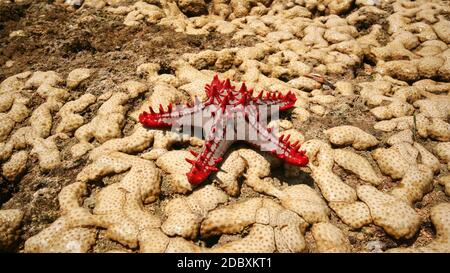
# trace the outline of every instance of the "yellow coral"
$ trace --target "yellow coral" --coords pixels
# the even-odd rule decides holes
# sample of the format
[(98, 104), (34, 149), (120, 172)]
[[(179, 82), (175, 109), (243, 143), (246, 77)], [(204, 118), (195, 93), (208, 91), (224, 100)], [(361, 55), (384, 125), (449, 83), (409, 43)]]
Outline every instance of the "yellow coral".
[(355, 149), (362, 150), (378, 145), (378, 140), (373, 136), (356, 127), (352, 126), (339, 126), (327, 130), (324, 132), (328, 137), (331, 143), (338, 145), (352, 145)]
[(350, 245), (348, 239), (344, 235), (340, 229), (330, 223), (326, 223), (320, 222), (322, 223), (317, 223), (313, 225), (311, 231), (314, 238), (317, 246), (318, 252), (325, 253), (336, 252), (334, 253), (345, 252), (350, 252)]
[(395, 238), (410, 238), (415, 235), (421, 223), (419, 215), (407, 204), (400, 200), (388, 194), (382, 192), (371, 186), (365, 185), (357, 188), (358, 197), (369, 207), (370, 213), (375, 224), (381, 226), (387, 233)]

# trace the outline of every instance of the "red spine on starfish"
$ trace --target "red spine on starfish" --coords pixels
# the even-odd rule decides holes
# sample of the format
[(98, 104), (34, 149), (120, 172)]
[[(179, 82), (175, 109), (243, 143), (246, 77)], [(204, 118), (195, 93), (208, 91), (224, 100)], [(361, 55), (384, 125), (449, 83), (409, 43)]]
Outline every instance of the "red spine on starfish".
[[(166, 111), (161, 104), (158, 112), (151, 108), (146, 112), (140, 114), (139, 120), (144, 126), (155, 127), (168, 127), (177, 122), (185, 123), (189, 127), (192, 115), (204, 111), (211, 114), (206, 118), (210, 119), (210, 128), (205, 128), (208, 133), (205, 139), (205, 144), (199, 153), (191, 151), (196, 160), (186, 159), (193, 166), (187, 174), (188, 181), (193, 184), (200, 184), (214, 171), (219, 170), (216, 166), (222, 159), (223, 155), (231, 144), (238, 139), (226, 139), (227, 121), (231, 119), (235, 120), (237, 114), (244, 114), (246, 126), (258, 134), (257, 140), (251, 139), (246, 134), (246, 141), (259, 148), (265, 147), (268, 143), (272, 144), (271, 153), (281, 159), (290, 164), (298, 166), (304, 166), (308, 163), (308, 159), (304, 151), (301, 151), (298, 141), (293, 143), (289, 141), (290, 136), (276, 137), (272, 130), (264, 125), (260, 120), (261, 115), (271, 115), (259, 110), (258, 106), (276, 106), (281, 111), (293, 107), (296, 101), (295, 93), (289, 92), (285, 94), (278, 92), (261, 92), (255, 97), (252, 89), (248, 90), (244, 83), (238, 91), (229, 80), (220, 81), (217, 74), (211, 83), (206, 85), (205, 90), (207, 98), (203, 103), (197, 100), (192, 104), (173, 106), (169, 104)], [(236, 131), (237, 123), (233, 129)], [(182, 117), (190, 117), (185, 119)]]

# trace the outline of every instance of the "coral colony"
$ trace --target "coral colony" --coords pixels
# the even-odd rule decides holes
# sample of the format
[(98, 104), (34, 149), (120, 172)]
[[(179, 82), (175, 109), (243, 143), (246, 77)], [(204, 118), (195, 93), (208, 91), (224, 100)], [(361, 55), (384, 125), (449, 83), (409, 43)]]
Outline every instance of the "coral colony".
[[(272, 109), (286, 110), (293, 107), (296, 100), (295, 96), (291, 91), (284, 95), (278, 92), (267, 92), (264, 97), (262, 91), (254, 98), (252, 89), (247, 89), (244, 83), (238, 91), (228, 80), (221, 81), (216, 74), (211, 84), (206, 84), (205, 91), (208, 98), (203, 102), (196, 101), (195, 105), (175, 106), (169, 104), (166, 111), (161, 104), (158, 114), (150, 107), (150, 113), (144, 112), (139, 117), (140, 122), (145, 126), (154, 127), (166, 127), (179, 125), (192, 126), (192, 118), (199, 120), (198, 116), (203, 119), (209, 116), (209, 120), (203, 123), (205, 134), (205, 143), (201, 153), (191, 152), (197, 160), (185, 159), (193, 165), (187, 176), (190, 184), (200, 184), (208, 177), (211, 172), (219, 170), (216, 166), (221, 160), (228, 147), (235, 141), (244, 140), (263, 150), (269, 151), (274, 155), (292, 165), (304, 166), (308, 163), (308, 159), (304, 151), (300, 151), (300, 146), (297, 140), (294, 144), (289, 141), (290, 135), (277, 137), (274, 130), (267, 128), (266, 121), (274, 113), (279, 114)], [(272, 111), (266, 111), (270, 107)]]

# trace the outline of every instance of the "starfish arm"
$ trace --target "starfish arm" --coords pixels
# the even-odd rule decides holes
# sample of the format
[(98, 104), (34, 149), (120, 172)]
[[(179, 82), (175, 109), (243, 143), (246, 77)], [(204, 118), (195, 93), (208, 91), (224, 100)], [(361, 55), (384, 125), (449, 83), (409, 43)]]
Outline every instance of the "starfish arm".
[(151, 127), (165, 127), (172, 126), (176, 122), (183, 124), (191, 123), (192, 117), (197, 113), (201, 113), (206, 106), (205, 104), (200, 102), (196, 99), (195, 105), (186, 104), (186, 106), (180, 105), (176, 105), (174, 108), (171, 103), (168, 106), (166, 111), (161, 104), (159, 108), (159, 112), (155, 112), (150, 106), (150, 112), (144, 112), (139, 115), (139, 120), (143, 125)]
[[(260, 123), (255, 120), (252, 121), (251, 118), (246, 120), (247, 124), (250, 129), (250, 136), (247, 141), (251, 144), (258, 147), (263, 151), (267, 151), (279, 158), (290, 164), (298, 166), (306, 166), (309, 161), (304, 151), (300, 150), (300, 146), (298, 142), (290, 143), (289, 139), (290, 135), (286, 137), (283, 136), (279, 137), (275, 136), (274, 132), (269, 128)], [(252, 136), (252, 131), (254, 132), (253, 137)]]
[(263, 91), (261, 91), (258, 96), (252, 98), (252, 100), (251, 104), (258, 106), (259, 105), (264, 105), (268, 107), (270, 106), (274, 107), (274, 106), (278, 107), (279, 111), (282, 111), (290, 108), (293, 107), (297, 99), (294, 93), (290, 91), (287, 94), (283, 95), (282, 93), (278, 92), (266, 92), (266, 95), (263, 96)]
[(222, 157), (228, 148), (234, 141), (232, 140), (225, 140), (226, 128), (226, 120), (224, 116), (216, 116), (214, 124), (205, 141), (205, 143), (200, 153), (190, 152), (197, 158), (194, 160), (187, 159), (185, 160), (193, 165), (190, 170), (187, 174), (188, 179), (191, 184), (199, 184), (205, 180), (209, 175), (212, 171), (216, 171), (219, 169), (215, 166), (221, 161), (222, 161)]

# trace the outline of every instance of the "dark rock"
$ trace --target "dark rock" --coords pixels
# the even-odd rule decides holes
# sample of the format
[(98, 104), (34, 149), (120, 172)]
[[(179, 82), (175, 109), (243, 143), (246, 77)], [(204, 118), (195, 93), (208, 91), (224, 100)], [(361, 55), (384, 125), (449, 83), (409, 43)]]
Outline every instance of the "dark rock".
[(204, 0), (177, 0), (177, 4), (180, 9), (186, 16), (191, 17), (196, 16), (203, 15), (208, 13), (207, 6)]

